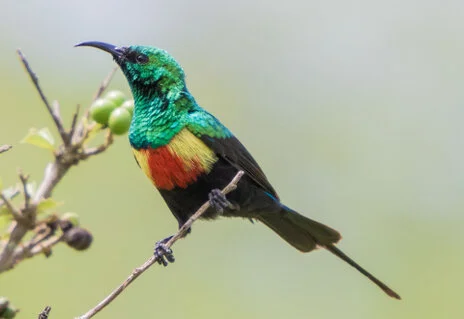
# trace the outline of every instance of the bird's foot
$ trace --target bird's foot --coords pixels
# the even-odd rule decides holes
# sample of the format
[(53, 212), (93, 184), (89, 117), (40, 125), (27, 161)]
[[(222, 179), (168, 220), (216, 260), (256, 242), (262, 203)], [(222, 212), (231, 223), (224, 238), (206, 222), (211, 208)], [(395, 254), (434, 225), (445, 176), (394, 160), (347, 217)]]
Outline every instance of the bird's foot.
[(226, 208), (233, 210), (238, 210), (239, 206), (235, 204), (232, 204), (221, 191), (222, 190), (216, 189), (212, 189), (214, 190), (211, 190), (208, 196), (209, 196), (209, 201), (211, 206), (216, 210), (218, 214), (222, 214)]
[(173, 237), (171, 236), (159, 241), (155, 244), (154, 251), (154, 255), (158, 264), (162, 265), (166, 267), (169, 263), (173, 263), (175, 260), (172, 250), (166, 246), (166, 243)]

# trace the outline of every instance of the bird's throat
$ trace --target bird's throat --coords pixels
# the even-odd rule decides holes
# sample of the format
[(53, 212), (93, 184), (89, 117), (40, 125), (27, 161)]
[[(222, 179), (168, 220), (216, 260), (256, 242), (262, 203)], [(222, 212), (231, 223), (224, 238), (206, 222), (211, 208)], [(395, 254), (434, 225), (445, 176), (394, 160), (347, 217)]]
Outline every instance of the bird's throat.
[(166, 92), (152, 88), (149, 94), (145, 94), (148, 88), (143, 89), (141, 88), (132, 87), (135, 104), (134, 112), (129, 133), (129, 139), (132, 146), (137, 149), (150, 147), (155, 148), (162, 146), (167, 145), (174, 136), (183, 129), (182, 119), (186, 110), (182, 107), (186, 99), (186, 95), (183, 91), (175, 90)]

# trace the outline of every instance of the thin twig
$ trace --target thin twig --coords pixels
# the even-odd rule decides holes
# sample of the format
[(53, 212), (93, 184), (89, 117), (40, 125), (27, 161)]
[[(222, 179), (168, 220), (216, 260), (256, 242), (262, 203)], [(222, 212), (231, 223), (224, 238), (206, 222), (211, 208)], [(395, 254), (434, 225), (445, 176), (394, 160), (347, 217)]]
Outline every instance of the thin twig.
[(58, 101), (57, 100), (53, 100), (51, 105), (52, 107), (53, 115), (55, 118), (59, 120), (60, 124), (63, 128), (64, 131), (64, 124), (63, 124), (60, 112), (60, 105)]
[[(93, 98), (92, 97), (92, 101), (94, 101), (101, 97), (103, 93), (107, 88), (111, 81), (118, 67), (116, 65), (109, 73), (106, 78), (102, 81)], [(85, 135), (88, 131), (88, 129), (86, 133), (86, 128), (84, 127), (84, 123), (81, 121), (79, 124), (75, 129), (75, 133), (76, 137), (80, 137)], [(84, 113), (84, 118), (89, 118), (90, 114), (88, 110)], [(85, 138), (82, 139), (85, 140)]]
[(48, 319), (49, 314), (51, 310), (51, 307), (50, 306), (46, 306), (44, 310), (38, 315), (38, 319)]
[[(109, 295), (93, 308), (83, 315), (76, 319), (88, 319), (92, 317), (108, 305), (120, 294), (138, 277), (150, 267), (157, 262), (157, 258), (153, 255), (143, 264), (140, 267), (136, 268), (124, 282), (109, 294)], [(210, 206), (210, 202), (208, 200), (200, 207), (178, 231), (165, 245), (169, 248), (179, 239), (185, 235), (191, 226)], [(221, 192), (225, 195), (236, 189), (238, 183), (244, 173), (243, 171), (239, 171), (233, 179)]]
[(25, 209), (29, 209), (30, 200), (30, 196), (29, 192), (27, 188), (27, 182), (29, 178), (29, 176), (28, 175), (24, 175), (21, 171), (19, 174), (19, 177), (23, 186), (23, 190), (25, 203), (24, 205)]
[[(58, 113), (54, 111), (54, 110), (49, 103), (40, 86), (38, 78), (36, 74), (32, 70), (26, 58), (20, 49), (18, 49), (17, 52), (25, 68), (36, 88), (39, 94), (47, 109), (54, 121), (60, 135), (64, 143), (67, 139), (66, 132), (63, 126), (62, 121)], [(55, 109), (59, 107), (58, 105), (55, 105)]]
[(112, 79), (114, 75), (118, 68), (118, 66), (115, 66), (110, 72), (107, 76), (101, 83), (98, 89), (93, 98), (93, 102), (94, 101), (101, 97), (101, 96), (108, 86)]
[(63, 241), (64, 237), (64, 233), (63, 235), (50, 237), (44, 236), (44, 240), (40, 240), (30, 244), (27, 244), (22, 247), (16, 249), (13, 256), (14, 263), (17, 263), (25, 259), (33, 257), (44, 252), (47, 257), (51, 254), (51, 249), (57, 244)]
[(9, 198), (7, 198), (1, 191), (0, 193), (0, 197), (3, 201), (4, 205), (6, 205), (6, 206), (13, 217), (18, 223), (20, 223), (24, 222), (24, 217), (18, 209), (14, 207), (12, 203)]
[(76, 129), (77, 121), (79, 114), (80, 110), (80, 106), (79, 103), (76, 107), (76, 109), (73, 115), (71, 126), (70, 130), (68, 134), (68, 144), (71, 144), (73, 140), (75, 129)]
[(106, 150), (113, 142), (113, 134), (110, 132), (112, 131), (108, 131), (106, 136), (105, 139), (104, 143), (96, 147), (86, 149), (84, 153), (85, 157), (88, 157), (99, 154)]
[(11, 145), (7, 145), (5, 144), (6, 145), (1, 145), (0, 148), (0, 153), (6, 152), (7, 151), (13, 147)]
[[(20, 189), (18, 188), (16, 188), (11, 194), (10, 196), (9, 194), (9, 198), (10, 200), (14, 198), (21, 193)], [(0, 207), (2, 207), (5, 203), (2, 201), (0, 201)]]

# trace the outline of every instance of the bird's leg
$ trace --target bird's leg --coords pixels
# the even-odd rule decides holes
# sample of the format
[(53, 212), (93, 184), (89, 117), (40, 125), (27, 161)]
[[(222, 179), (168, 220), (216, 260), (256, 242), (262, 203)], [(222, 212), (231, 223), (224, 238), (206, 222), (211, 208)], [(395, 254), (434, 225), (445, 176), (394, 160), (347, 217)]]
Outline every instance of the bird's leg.
[(209, 201), (212, 207), (216, 210), (218, 214), (222, 214), (226, 208), (233, 210), (239, 210), (240, 207), (236, 204), (231, 203), (221, 191), (221, 190), (217, 189), (213, 189), (209, 194)]
[(174, 236), (171, 236), (159, 241), (155, 244), (154, 251), (154, 255), (158, 263), (163, 265), (167, 267), (168, 263), (172, 263), (175, 261), (172, 250), (170, 248), (166, 247), (166, 243)]

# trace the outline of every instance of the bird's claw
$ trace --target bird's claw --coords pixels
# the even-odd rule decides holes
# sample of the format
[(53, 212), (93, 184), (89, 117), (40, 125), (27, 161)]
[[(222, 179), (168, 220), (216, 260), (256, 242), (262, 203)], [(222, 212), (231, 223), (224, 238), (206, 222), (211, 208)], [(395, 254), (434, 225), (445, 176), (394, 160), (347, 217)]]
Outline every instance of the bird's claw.
[(172, 250), (166, 246), (166, 243), (173, 237), (171, 236), (159, 241), (155, 244), (154, 253), (157, 263), (166, 267), (169, 263), (173, 263), (175, 260)]
[(218, 214), (222, 214), (226, 208), (233, 210), (234, 210), (238, 209), (238, 205), (235, 205), (231, 203), (221, 191), (222, 190), (216, 189), (212, 189), (214, 190), (211, 190), (208, 196), (209, 196), (209, 201), (211, 206), (216, 210)]

